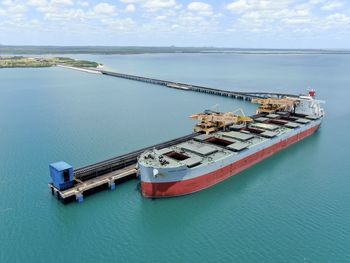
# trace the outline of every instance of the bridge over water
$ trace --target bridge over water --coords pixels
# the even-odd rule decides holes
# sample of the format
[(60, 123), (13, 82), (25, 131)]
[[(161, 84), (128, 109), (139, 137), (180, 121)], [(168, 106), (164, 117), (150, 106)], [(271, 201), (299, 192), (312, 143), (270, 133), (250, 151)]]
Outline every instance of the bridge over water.
[(191, 91), (204, 93), (226, 97), (230, 97), (236, 99), (248, 100), (249, 101), (254, 98), (281, 98), (286, 96), (293, 97), (297, 96), (294, 94), (283, 93), (265, 92), (251, 92), (233, 91), (225, 90), (190, 84), (166, 80), (162, 80), (158, 79), (145, 77), (134, 75), (103, 70), (98, 70), (97, 68), (96, 72), (97, 71), (105, 75), (121, 78), (152, 84), (164, 86), (169, 88), (173, 88), (182, 90), (187, 91)]

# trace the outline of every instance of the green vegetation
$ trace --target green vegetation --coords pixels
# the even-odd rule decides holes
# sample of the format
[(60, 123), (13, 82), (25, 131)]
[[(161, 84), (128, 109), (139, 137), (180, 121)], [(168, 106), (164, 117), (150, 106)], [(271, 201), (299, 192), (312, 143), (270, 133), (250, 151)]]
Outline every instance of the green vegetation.
[(14, 56), (9, 57), (0, 57), (0, 68), (25, 68), (30, 67), (34, 68), (41, 67), (50, 67), (58, 65), (61, 65), (75, 67), (81, 67), (96, 68), (99, 64), (95, 62), (91, 61), (81, 60), (77, 60), (65, 57), (55, 57), (51, 58), (39, 57), (32, 57)]
[(64, 65), (68, 66), (77, 67), (94, 67), (94, 68), (98, 66), (99, 64), (96, 62), (84, 60), (76, 60), (71, 58), (63, 57), (56, 57), (52, 59), (55, 63), (56, 64)]
[(0, 68), (8, 68), (27, 67), (48, 67), (52, 66), (52, 62), (51, 64), (49, 60), (44, 59), (28, 58), (19, 56), (16, 56), (12, 57), (0, 57)]

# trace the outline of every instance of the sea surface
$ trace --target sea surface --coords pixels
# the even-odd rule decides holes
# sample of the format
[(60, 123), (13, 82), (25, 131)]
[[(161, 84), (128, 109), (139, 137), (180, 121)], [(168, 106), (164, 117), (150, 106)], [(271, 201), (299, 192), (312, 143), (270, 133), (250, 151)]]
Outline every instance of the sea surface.
[(173, 89), (111, 77), (86, 73), (60, 68), (26, 69), (0, 69), (0, 262), (248, 262), (350, 262), (350, 55), (188, 54), (147, 54), (143, 55), (81, 55), (73, 57), (95, 60), (108, 68), (122, 72), (224, 89), (244, 91), (276, 91), (292, 93), (304, 93), (308, 87), (316, 89), (318, 98), (326, 101), (326, 116), (320, 130), (313, 136), (213, 187), (195, 194), (177, 198), (157, 200), (146, 199), (141, 196), (137, 180), (122, 184), (113, 192), (105, 191), (86, 198), (82, 204), (74, 203), (65, 206), (52, 196), (47, 185), (50, 180), (48, 166), (52, 162), (62, 160), (79, 167), (190, 133), (194, 123), (187, 116), (208, 108), (231, 111), (242, 107), (247, 115), (255, 112), (255, 105), (239, 100)]

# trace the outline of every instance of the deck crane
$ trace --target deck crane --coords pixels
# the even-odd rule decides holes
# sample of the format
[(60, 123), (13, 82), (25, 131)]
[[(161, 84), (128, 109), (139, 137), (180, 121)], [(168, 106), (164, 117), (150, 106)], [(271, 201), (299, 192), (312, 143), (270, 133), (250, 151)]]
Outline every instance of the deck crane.
[[(193, 119), (200, 121), (194, 126), (194, 132), (203, 132), (209, 134), (215, 132), (219, 130), (223, 130), (227, 129), (230, 125), (240, 125), (245, 126), (247, 122), (252, 122), (253, 119), (244, 115), (242, 109), (235, 110), (237, 111), (223, 113), (210, 110), (206, 110), (202, 113), (193, 114), (189, 117)], [(237, 115), (236, 112), (240, 111), (242, 115)]]
[(280, 99), (274, 98), (256, 98), (251, 100), (252, 103), (260, 104), (259, 108), (257, 110), (256, 114), (265, 113), (269, 114), (279, 110), (282, 111), (287, 111), (292, 112), (298, 104), (299, 100), (295, 98), (294, 98), (285, 97)]

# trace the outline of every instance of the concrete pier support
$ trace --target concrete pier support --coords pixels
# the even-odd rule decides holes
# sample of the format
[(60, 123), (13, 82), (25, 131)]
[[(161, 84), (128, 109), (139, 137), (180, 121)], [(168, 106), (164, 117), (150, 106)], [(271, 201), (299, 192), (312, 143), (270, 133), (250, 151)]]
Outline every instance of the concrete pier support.
[(116, 185), (114, 181), (110, 181), (109, 183), (109, 187), (111, 191), (112, 191), (116, 189)]
[(82, 203), (84, 200), (83, 194), (80, 192), (76, 194), (76, 200), (78, 203)]

